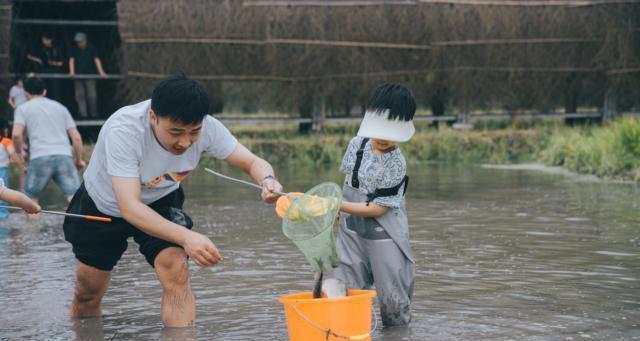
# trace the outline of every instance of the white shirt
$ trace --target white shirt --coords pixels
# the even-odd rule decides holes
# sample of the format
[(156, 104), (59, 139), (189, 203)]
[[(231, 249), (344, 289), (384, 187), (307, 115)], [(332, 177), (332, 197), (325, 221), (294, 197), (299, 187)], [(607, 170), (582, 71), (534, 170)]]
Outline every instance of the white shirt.
[(121, 108), (108, 119), (101, 130), (88, 166), (84, 174), (85, 188), (101, 213), (117, 217), (122, 217), (112, 186), (111, 177), (139, 178), (142, 185), (141, 197), (142, 203), (149, 204), (163, 197), (178, 188), (181, 181), (198, 165), (201, 155), (205, 152), (216, 158), (225, 159), (234, 151), (238, 143), (235, 137), (217, 120), (211, 116), (205, 116), (201, 133), (197, 141), (181, 155), (174, 155), (163, 148), (157, 140), (150, 125), (149, 116), (150, 100)]
[(62, 155), (73, 156), (68, 134), (68, 130), (76, 127), (74, 120), (66, 107), (55, 101), (42, 96), (38, 96), (31, 99), (17, 107), (14, 117), (14, 124), (21, 124), (26, 128), (29, 142), (30, 160), (45, 156), (54, 155)]
[(23, 103), (27, 101), (27, 98), (25, 90), (21, 87), (16, 86), (18, 85), (13, 85), (15, 86), (12, 86), (9, 93), (9, 97), (13, 99), (16, 107)]

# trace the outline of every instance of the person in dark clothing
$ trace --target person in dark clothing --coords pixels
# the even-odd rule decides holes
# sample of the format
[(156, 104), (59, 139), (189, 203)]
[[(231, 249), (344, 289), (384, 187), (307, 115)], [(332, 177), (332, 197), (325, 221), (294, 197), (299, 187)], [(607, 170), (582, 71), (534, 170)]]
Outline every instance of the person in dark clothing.
[[(77, 46), (72, 49), (69, 61), (69, 72), (72, 77), (78, 74), (98, 74), (103, 77), (107, 77), (103, 69), (101, 61), (97, 54), (96, 50), (92, 46), (88, 45), (86, 33), (78, 32), (74, 38)], [(96, 79), (74, 79), (75, 96), (78, 106), (79, 114), (83, 117), (90, 117), (97, 114), (97, 104)]]
[[(41, 36), (40, 45), (34, 50), (27, 54), (27, 59), (32, 62), (31, 71), (40, 73), (51, 74), (60, 74), (64, 72), (64, 56), (59, 48), (54, 45), (54, 41), (51, 34), (45, 33)], [(45, 79), (47, 90), (47, 97), (59, 101), (61, 92), (60, 79), (50, 78), (44, 77)]]

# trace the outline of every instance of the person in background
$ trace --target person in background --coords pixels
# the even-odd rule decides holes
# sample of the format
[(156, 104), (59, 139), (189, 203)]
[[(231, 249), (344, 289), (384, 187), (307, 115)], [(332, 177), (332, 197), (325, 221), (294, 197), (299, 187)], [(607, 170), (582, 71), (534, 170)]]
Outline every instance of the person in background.
[(17, 106), (27, 101), (26, 93), (23, 86), (23, 76), (16, 76), (14, 79), (14, 85), (10, 88), (9, 95), (7, 100), (11, 107), (15, 110)]
[[(23, 143), (26, 129), (30, 143), (25, 192), (31, 198), (37, 198), (50, 180), (55, 181), (69, 201), (80, 185), (78, 170), (85, 167), (85, 163), (82, 159), (83, 148), (82, 139), (68, 110), (61, 104), (46, 97), (46, 89), (43, 81), (37, 78), (27, 78), (25, 82), (25, 90), (29, 99), (16, 110), (12, 135), (14, 144), (16, 150), (21, 150)], [(19, 163), (23, 164), (23, 157), (18, 156)]]
[[(19, 105), (27, 101), (27, 96), (25, 91), (23, 85), (24, 76), (18, 76), (14, 78), (14, 85), (10, 90), (8, 101), (14, 110), (14, 112)], [(19, 173), (19, 191), (24, 191), (24, 186), (26, 175), (26, 165), (21, 163)], [(28, 144), (26, 140), (23, 142), (22, 153), (16, 153), (22, 155), (23, 155), (24, 159), (27, 159), (28, 151)]]
[[(64, 71), (64, 57), (59, 48), (55, 46), (53, 38), (51, 34), (45, 32), (42, 34), (40, 44), (37, 49), (27, 54), (27, 58), (35, 64), (34, 71), (37, 72), (47, 74), (62, 74)], [(45, 80), (48, 91), (48, 97), (55, 100), (60, 100), (60, 94), (61, 90), (60, 83), (60, 79), (54, 78), (48, 78)]]
[[(9, 137), (9, 124), (6, 119), (0, 118), (0, 180), (5, 186), (9, 184), (9, 167), (11, 160), (15, 158), (15, 150), (12, 142)], [(3, 201), (0, 201), (0, 219), (4, 219), (8, 217), (9, 213), (8, 209), (1, 207), (7, 205), (7, 203)]]
[[(75, 34), (74, 40), (77, 46), (72, 49), (69, 61), (69, 73), (72, 77), (78, 74), (98, 74), (103, 77), (106, 77), (101, 61), (97, 54), (96, 50), (88, 44), (86, 33), (79, 32)], [(74, 79), (75, 96), (78, 106), (78, 110), (81, 117), (90, 117), (97, 114), (97, 104), (96, 79)]]

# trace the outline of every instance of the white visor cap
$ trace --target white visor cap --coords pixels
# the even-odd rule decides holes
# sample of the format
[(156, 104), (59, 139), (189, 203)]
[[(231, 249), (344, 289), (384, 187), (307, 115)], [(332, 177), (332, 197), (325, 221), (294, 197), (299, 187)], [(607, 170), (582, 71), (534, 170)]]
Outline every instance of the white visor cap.
[(413, 121), (406, 121), (399, 119), (391, 120), (387, 118), (388, 116), (389, 110), (379, 112), (369, 111), (366, 112), (362, 121), (357, 135), (361, 137), (377, 139), (396, 142), (408, 142), (415, 133), (415, 129)]

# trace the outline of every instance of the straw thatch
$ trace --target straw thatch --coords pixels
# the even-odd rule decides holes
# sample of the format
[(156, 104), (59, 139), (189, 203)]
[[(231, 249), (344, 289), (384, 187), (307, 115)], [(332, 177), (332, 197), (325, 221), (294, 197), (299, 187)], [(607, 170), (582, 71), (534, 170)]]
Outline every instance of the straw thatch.
[[(5, 75), (9, 73), (10, 63), (9, 61), (10, 45), (11, 4), (9, 0), (0, 0), (0, 75)], [(8, 94), (11, 84), (12, 79), (9, 77), (0, 77), (0, 104), (0, 112), (4, 116), (8, 116), (9, 112), (11, 109), (4, 99)]]
[(129, 99), (143, 98), (156, 78), (180, 69), (204, 82), (227, 105), (250, 111), (258, 108), (308, 111), (322, 103), (339, 113), (362, 101), (372, 86), (382, 80), (397, 80), (411, 85), (422, 104), (437, 99), (465, 109), (488, 107), (541, 109), (574, 104), (601, 105), (606, 89), (612, 88), (624, 98), (638, 98), (640, 80), (640, 3), (597, 4), (584, 6), (513, 6), (458, 5), (416, 1), (412, 4), (351, 6), (345, 1), (346, 6), (317, 6), (274, 5), (263, 1), (261, 6), (238, 0), (122, 0), (117, 4), (126, 65), (131, 77), (125, 87)]

